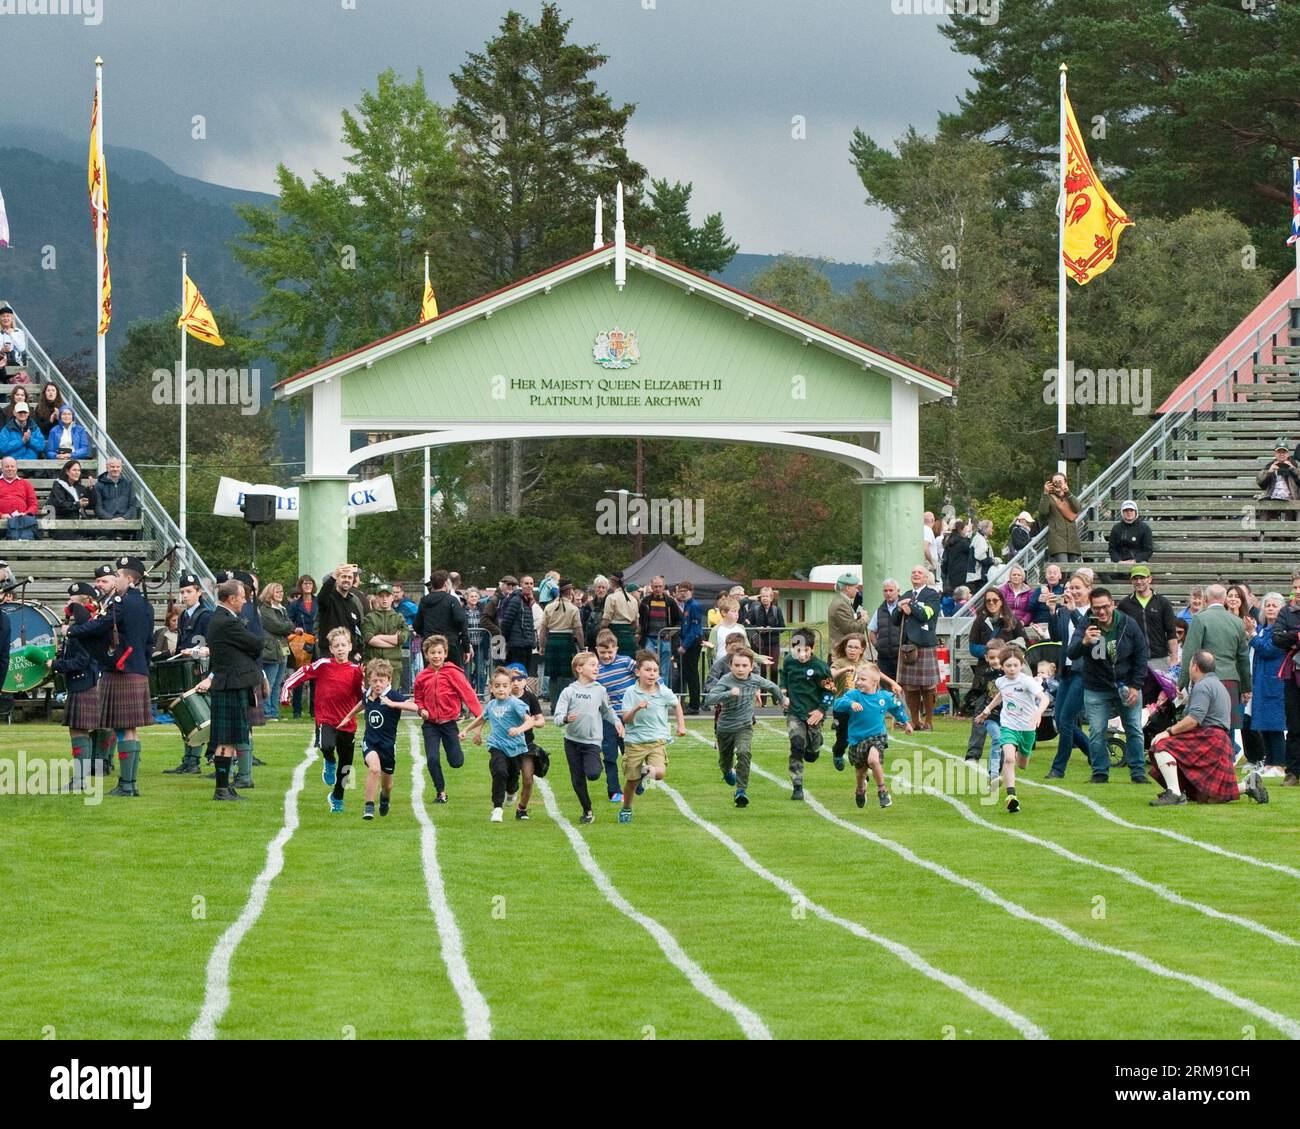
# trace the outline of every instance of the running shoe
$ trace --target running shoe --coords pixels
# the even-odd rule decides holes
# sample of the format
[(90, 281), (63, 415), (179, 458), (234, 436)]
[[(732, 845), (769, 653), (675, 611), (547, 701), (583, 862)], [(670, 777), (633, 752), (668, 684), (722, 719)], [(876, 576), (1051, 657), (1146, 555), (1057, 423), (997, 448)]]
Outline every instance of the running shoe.
[(439, 804), (448, 804), (448, 799), (446, 792), (440, 792), (435, 798), (434, 803)]
[(511, 792), (506, 795), (505, 802), (505, 806), (510, 807), (517, 807), (517, 792)]
[(341, 813), (344, 811), (344, 802), (343, 798), (336, 798), (332, 794), (328, 797), (330, 813), (334, 814)]
[(325, 761), (323, 766), (322, 779), (326, 786), (331, 787), (336, 783), (336, 771), (337, 767), (335, 761)]
[(490, 822), (499, 823), (503, 821), (503, 809), (500, 807), (494, 807), (490, 817)]
[(366, 802), (364, 805), (363, 820), (373, 820), (375, 816), (375, 806), (374, 802)]
[(389, 815), (390, 805), (390, 797), (381, 795), (379, 801), (379, 815), (382, 817)]
[(581, 817), (580, 822), (585, 825), (593, 824), (595, 819), (593, 811), (587, 811)]
[(517, 821), (528, 821), (530, 817), (526, 808), (516, 808), (515, 817)]
[(618, 822), (621, 824), (631, 823), (633, 814), (631, 809), (625, 808), (621, 808), (618, 814)]
[(623, 797), (622, 792), (615, 792), (609, 795), (609, 802), (621, 804)]
[(865, 808), (866, 799), (866, 795), (864, 791), (855, 793), (855, 800), (856, 806), (860, 809)]
[(835, 756), (833, 759), (834, 766), (837, 771), (844, 771), (845, 767), (845, 758), (842, 756)]
[(892, 797), (888, 791), (883, 790), (878, 792), (879, 806), (883, 809), (892, 806)]
[(800, 801), (804, 800), (804, 793), (801, 785), (795, 785), (792, 790), (791, 799), (793, 801)]
[(737, 782), (737, 779), (734, 771), (728, 771), (723, 773), (723, 782), (729, 786), (735, 786)]
[(1007, 796), (1006, 801), (1006, 808), (1009, 813), (1016, 813), (1020, 811), (1021, 806), (1017, 796), (1013, 793)]
[(1262, 783), (1260, 773), (1252, 770), (1245, 779), (1242, 790), (1256, 802), (1261, 804), (1269, 801), (1268, 791)]
[(739, 788), (735, 793), (734, 802), (736, 807), (743, 808), (748, 806), (749, 801), (745, 791)]
[(1171, 806), (1178, 806), (1186, 804), (1188, 801), (1186, 796), (1180, 793), (1175, 793), (1168, 789), (1162, 792), (1154, 799), (1150, 801), (1150, 806), (1158, 807)]

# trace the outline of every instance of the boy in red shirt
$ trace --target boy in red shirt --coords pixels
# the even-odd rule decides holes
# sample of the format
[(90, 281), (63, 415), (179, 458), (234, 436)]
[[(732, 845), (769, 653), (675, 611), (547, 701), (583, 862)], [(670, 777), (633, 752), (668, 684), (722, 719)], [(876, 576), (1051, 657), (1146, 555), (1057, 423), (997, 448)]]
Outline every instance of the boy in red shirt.
[(352, 637), (348, 629), (339, 627), (330, 631), (327, 637), (331, 657), (320, 659), (293, 672), (285, 681), (281, 689), (281, 704), (289, 704), (294, 687), (308, 681), (314, 682), (314, 710), (317, 723), (316, 743), (324, 758), (323, 782), (332, 788), (329, 800), (331, 813), (343, 813), (344, 792), (354, 757), (356, 723), (355, 712), (364, 692), (362, 668), (358, 663), (351, 661)]
[(449, 646), (447, 638), (441, 635), (432, 635), (423, 640), (422, 651), (426, 665), (416, 678), (412, 695), (423, 721), (422, 732), (428, 769), (437, 791), (436, 803), (448, 803), (444, 777), (439, 754), (441, 746), (445, 746), (449, 766), (458, 770), (464, 762), (458, 725), (464, 705), (476, 719), (482, 716), (483, 711), (476, 694), (460, 667), (447, 661)]

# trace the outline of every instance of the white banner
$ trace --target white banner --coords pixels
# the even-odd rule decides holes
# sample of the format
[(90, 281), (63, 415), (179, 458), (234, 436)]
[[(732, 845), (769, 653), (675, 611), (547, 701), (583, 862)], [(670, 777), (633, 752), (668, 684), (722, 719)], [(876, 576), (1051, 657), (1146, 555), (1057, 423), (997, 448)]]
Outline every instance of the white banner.
[[(268, 494), (277, 497), (276, 520), (295, 520), (299, 519), (299, 487), (284, 488), (263, 484), (251, 484), (229, 478), (221, 477), (214, 502), (213, 514), (219, 516), (243, 517), (242, 505), (246, 494)], [(383, 475), (375, 478), (351, 484), (348, 507), (350, 516), (397, 511), (394, 485), (390, 475)]]

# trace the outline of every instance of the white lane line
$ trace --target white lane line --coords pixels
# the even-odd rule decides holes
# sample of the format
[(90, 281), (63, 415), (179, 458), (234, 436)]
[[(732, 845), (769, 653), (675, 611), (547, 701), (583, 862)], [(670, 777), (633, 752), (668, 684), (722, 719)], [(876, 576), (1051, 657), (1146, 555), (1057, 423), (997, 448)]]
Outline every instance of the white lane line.
[(719, 841), (748, 869), (824, 920), (840, 927), (861, 939), (880, 946), (923, 975), (956, 991), (986, 1011), (1009, 1024), (1027, 1039), (1048, 1040), (1048, 1034), (1031, 1021), (987, 993), (936, 967), (905, 945), (875, 933), (856, 922), (840, 917), (812, 900), (790, 881), (772, 872), (758, 862), (738, 843), (718, 827), (697, 814), (674, 788), (662, 782), (655, 787), (670, 797), (684, 816)]
[(673, 935), (659, 922), (635, 909), (613, 884), (595, 860), (586, 841), (563, 814), (547, 782), (538, 778), (537, 783), (548, 814), (563, 830), (584, 869), (607, 900), (623, 914), (644, 928), (653, 938), (669, 961), (684, 975), (694, 988), (720, 1009), (732, 1015), (748, 1039), (770, 1040), (774, 1037), (760, 1017), (725, 991), (691, 958), (687, 955)]
[[(805, 804), (819, 816), (896, 854), (905, 860), (976, 894), (979, 898), (1017, 918), (1039, 925), (1077, 947), (1121, 958), (1157, 976), (1187, 984), (1269, 1023), (1292, 1039), (1300, 1039), (1300, 1022), (1274, 1011), (1215, 982), (1170, 968), (1139, 953), (1103, 944), (1081, 934), (1056, 919), (1037, 914), (997, 893), (982, 884), (958, 874), (945, 866), (920, 856), (905, 846), (838, 817), (818, 801), (805, 789)], [(751, 772), (784, 789), (787, 782), (752, 763)]]
[(295, 769), (290, 786), (284, 797), (284, 825), (268, 845), (265, 865), (253, 883), (248, 900), (239, 916), (219, 938), (207, 964), (204, 1003), (187, 1037), (192, 1040), (211, 1040), (217, 1038), (217, 1029), (230, 1004), (230, 968), (234, 954), (243, 938), (258, 920), (266, 902), (273, 881), (283, 868), (285, 860), (284, 848), (298, 827), (298, 797), (303, 788), (307, 770), (317, 758), (314, 741), (307, 746), (304, 758)]
[(413, 757), (411, 803), (421, 830), (421, 855), (430, 908), (434, 917), (440, 941), (440, 950), (452, 986), (460, 1000), (466, 1028), (466, 1038), (473, 1040), (490, 1039), (492, 1032), (489, 1007), (470, 971), (465, 955), (462, 937), (447, 897), (438, 860), (436, 831), (424, 804), (425, 774), (425, 761), (421, 753), (416, 725), (408, 724), (411, 752)]
[(979, 816), (972, 808), (938, 789), (925, 785), (919, 788), (904, 777), (893, 776), (894, 784), (910, 792), (920, 792), (938, 798), (951, 806), (968, 821), (976, 825), (1044, 848), (1072, 862), (1110, 873), (1133, 885), (1149, 891), (1170, 903), (1192, 909), (1209, 917), (1226, 921), (1264, 936), (1280, 944), (1300, 947), (1300, 941), (1246, 917), (1218, 910), (1210, 906), (1183, 897), (1165, 886), (1145, 879), (1131, 870), (1076, 854), (1059, 844), (1011, 827), (996, 824)]
[[(1017, 782), (1067, 797), (1085, 805), (1106, 820), (1127, 829), (1155, 834), (1227, 858), (1261, 868), (1275, 871), (1300, 880), (1300, 870), (1286, 865), (1233, 851), (1208, 842), (1202, 841), (1167, 828), (1137, 824), (1124, 819), (1089, 797), (1048, 783), (1031, 779), (1018, 772)], [(901, 739), (891, 735), (891, 740), (899, 744), (926, 750), (951, 760), (962, 762), (963, 758), (934, 746)]]

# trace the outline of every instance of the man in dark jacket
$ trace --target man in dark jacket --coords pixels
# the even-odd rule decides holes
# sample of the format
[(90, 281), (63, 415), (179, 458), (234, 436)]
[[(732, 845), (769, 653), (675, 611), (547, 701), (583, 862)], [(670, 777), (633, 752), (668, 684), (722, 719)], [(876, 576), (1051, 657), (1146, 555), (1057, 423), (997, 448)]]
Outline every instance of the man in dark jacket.
[(1146, 635), (1138, 621), (1117, 610), (1110, 592), (1103, 587), (1095, 587), (1090, 594), (1090, 614), (1083, 634), (1076, 633), (1067, 651), (1068, 658), (1083, 663), (1083, 705), (1089, 731), (1092, 783), (1106, 783), (1110, 775), (1106, 740), (1109, 718), (1121, 716), (1126, 736), (1126, 760), (1133, 783), (1146, 784), (1145, 752), (1142, 731), (1142, 688), (1146, 675), (1148, 657)]
[[(1257, 482), (1262, 492), (1256, 499), (1263, 502), (1272, 501), (1288, 502), (1300, 500), (1300, 469), (1291, 454), (1287, 442), (1280, 438), (1276, 443), (1273, 459), (1258, 475)], [(1261, 517), (1279, 520), (1290, 520), (1295, 512), (1285, 509), (1272, 509), (1261, 507)], [(1300, 446), (1298, 446), (1296, 458), (1300, 458)]]
[(676, 597), (681, 610), (681, 628), (677, 641), (677, 651), (679, 670), (679, 680), (676, 689), (687, 698), (686, 713), (698, 714), (700, 710), (700, 653), (705, 631), (705, 618), (703, 609), (694, 596), (693, 582), (683, 579), (677, 584)]
[(1134, 592), (1118, 603), (1118, 610), (1134, 619), (1145, 628), (1148, 647), (1148, 667), (1167, 672), (1177, 651), (1175, 626), (1177, 619), (1172, 603), (1152, 589), (1151, 571), (1148, 565), (1138, 564), (1129, 571)]
[[(196, 659), (201, 659), (207, 655), (207, 632), (212, 613), (203, 600), (201, 582), (197, 576), (191, 573), (184, 573), (179, 580), (179, 593), (182, 606), (178, 620), (176, 654), (186, 654)], [(199, 775), (202, 771), (198, 747), (182, 741), (182, 761), (173, 769), (164, 770), (165, 774)]]
[(1130, 499), (1123, 502), (1121, 509), (1121, 520), (1111, 528), (1108, 538), (1109, 557), (1112, 561), (1129, 565), (1150, 560), (1153, 554), (1152, 535), (1150, 527), (1146, 522), (1139, 519), (1136, 502)]
[(325, 642), (330, 631), (341, 626), (348, 630), (352, 639), (351, 661), (360, 661), (362, 650), (362, 626), (367, 610), (356, 588), (358, 569), (355, 564), (345, 564), (337, 567), (321, 587), (317, 602), (317, 630), (318, 648), (327, 649)]
[(911, 572), (912, 589), (902, 595), (891, 618), (895, 627), (901, 631), (897, 681), (905, 692), (909, 714), (918, 731), (932, 730), (935, 696), (939, 678), (937, 659), (938, 635), (938, 620), (941, 613), (941, 593), (929, 584), (929, 571), (922, 565), (916, 565)]
[(429, 592), (420, 600), (414, 622), (414, 631), (422, 640), (434, 635), (442, 635), (448, 639), (450, 646), (447, 658), (463, 669), (470, 662), (472, 655), (464, 607), (451, 590), (447, 570), (435, 570), (429, 578)]
[(255, 700), (255, 688), (265, 680), (259, 663), (263, 642), (249, 627), (240, 614), (246, 602), (244, 582), (233, 578), (221, 581), (217, 589), (219, 604), (209, 623), (210, 674), (197, 687), (202, 692), (210, 692), (212, 703), (211, 738), (215, 748), (216, 788), (213, 800), (243, 800), (230, 784), (231, 762), (238, 756), (241, 761), (241, 776), (246, 769), (251, 780), (251, 764), (242, 763), (251, 757), (251, 737), (248, 714)]
[(876, 649), (878, 664), (881, 670), (892, 679), (896, 679), (899, 647), (902, 629), (894, 624), (894, 614), (897, 608), (899, 596), (899, 586), (897, 581), (891, 578), (885, 580), (882, 585), (883, 600), (870, 619), (868, 626), (868, 636), (871, 643)]
[(532, 612), (531, 602), (526, 602), (522, 591), (508, 587), (503, 581), (502, 586), (503, 594), (497, 610), (496, 620), (506, 641), (506, 664), (518, 663), (524, 666), (530, 677), (536, 674), (537, 658), (535, 653), (536, 634)]
[[(136, 521), (139, 517), (139, 510), (131, 481), (123, 476), (121, 459), (109, 458), (106, 462), (106, 472), (98, 477), (93, 490), (95, 515), (98, 520)], [(125, 532), (114, 536), (130, 539), (134, 537), (133, 533)]]
[(1295, 664), (1295, 652), (1300, 646), (1300, 567), (1292, 571), (1290, 602), (1280, 610), (1273, 626), (1272, 639), (1275, 646), (1288, 652), (1288, 658), (1283, 661), (1279, 676), (1284, 678), (1284, 703), (1286, 719), (1286, 768), (1283, 787), (1300, 787), (1300, 673)]

